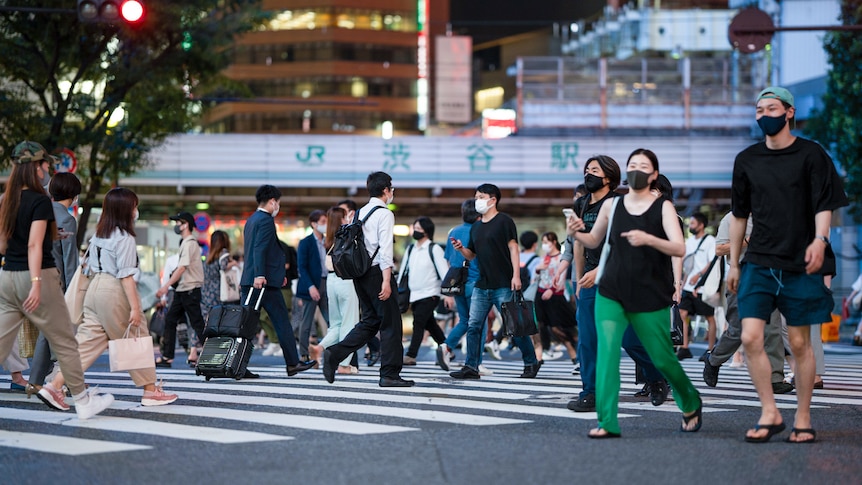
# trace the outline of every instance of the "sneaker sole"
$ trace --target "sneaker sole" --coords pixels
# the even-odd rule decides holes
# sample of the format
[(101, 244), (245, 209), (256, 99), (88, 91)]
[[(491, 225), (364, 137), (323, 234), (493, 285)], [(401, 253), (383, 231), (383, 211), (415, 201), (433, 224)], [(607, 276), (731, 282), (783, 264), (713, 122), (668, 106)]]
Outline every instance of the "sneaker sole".
[(442, 348), (438, 347), (436, 351), (437, 360), (437, 364), (441, 369), (445, 371), (450, 371), (449, 367), (446, 363), (443, 354)]
[(158, 406), (170, 404), (174, 402), (178, 399), (178, 395), (173, 398), (168, 400), (161, 400), (142, 398), (141, 403), (142, 406)]
[(72, 408), (68, 406), (64, 407), (61, 407), (54, 403), (52, 399), (48, 399), (38, 392), (36, 395), (41, 401), (47, 405), (52, 409), (60, 411), (68, 411)]

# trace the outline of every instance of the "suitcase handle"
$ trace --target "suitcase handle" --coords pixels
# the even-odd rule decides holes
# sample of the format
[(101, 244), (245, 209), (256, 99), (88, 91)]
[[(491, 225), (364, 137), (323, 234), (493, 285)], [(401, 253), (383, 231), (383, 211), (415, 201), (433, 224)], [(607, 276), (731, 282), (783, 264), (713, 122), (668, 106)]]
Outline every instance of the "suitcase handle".
[[(259, 311), (263, 295), (265, 289), (263, 286), (260, 290), (260, 292), (255, 304), (254, 309), (255, 311)], [(250, 301), (255, 288), (252, 286), (246, 298), (244, 306), (249, 306)]]

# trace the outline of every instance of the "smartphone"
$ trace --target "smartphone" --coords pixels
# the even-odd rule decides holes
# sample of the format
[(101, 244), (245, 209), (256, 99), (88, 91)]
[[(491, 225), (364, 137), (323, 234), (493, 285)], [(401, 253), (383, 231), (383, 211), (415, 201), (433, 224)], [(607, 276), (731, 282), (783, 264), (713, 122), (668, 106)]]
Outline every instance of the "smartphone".
[(574, 210), (570, 208), (563, 208), (562, 211), (567, 219), (573, 217), (575, 214)]

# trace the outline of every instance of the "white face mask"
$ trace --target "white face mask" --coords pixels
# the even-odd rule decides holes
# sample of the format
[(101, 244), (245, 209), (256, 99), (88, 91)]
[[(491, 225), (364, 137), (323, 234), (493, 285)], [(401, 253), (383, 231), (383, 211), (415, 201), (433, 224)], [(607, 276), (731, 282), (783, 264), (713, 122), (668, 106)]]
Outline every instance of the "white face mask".
[(321, 233), (321, 234), (325, 234), (327, 229), (327, 225), (325, 224), (317, 224), (317, 231)]
[(136, 209), (135, 208), (134, 215), (134, 221), (138, 221), (139, 217), (139, 211)]
[(542, 249), (544, 253), (548, 253), (551, 252), (551, 244), (547, 243), (543, 243), (542, 245)]
[(271, 214), (272, 218), (276, 218), (280, 210), (280, 204), (276, 203), (275, 208)]
[(488, 211), (494, 205), (489, 203), (489, 199), (475, 199), (475, 208), (478, 213), (483, 214), (487, 213)]

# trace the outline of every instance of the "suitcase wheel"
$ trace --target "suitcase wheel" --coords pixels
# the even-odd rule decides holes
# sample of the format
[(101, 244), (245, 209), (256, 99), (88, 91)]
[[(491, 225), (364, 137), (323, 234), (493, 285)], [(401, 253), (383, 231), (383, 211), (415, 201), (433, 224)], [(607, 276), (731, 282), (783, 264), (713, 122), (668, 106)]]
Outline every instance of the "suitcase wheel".
[(205, 379), (207, 382), (211, 380), (212, 377), (210, 376), (205, 376)]

